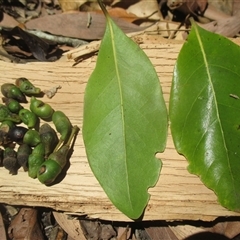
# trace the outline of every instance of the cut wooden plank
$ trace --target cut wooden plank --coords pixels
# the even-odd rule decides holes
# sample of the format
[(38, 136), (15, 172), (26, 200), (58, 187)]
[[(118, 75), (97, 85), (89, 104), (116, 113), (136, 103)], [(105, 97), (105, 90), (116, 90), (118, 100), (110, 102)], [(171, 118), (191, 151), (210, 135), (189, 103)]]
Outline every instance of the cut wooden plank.
[[(29, 178), (26, 172), (20, 170), (17, 176), (10, 176), (5, 168), (0, 168), (0, 202), (16, 205), (35, 206), (43, 206), (63, 211), (70, 214), (82, 215), (86, 215), (91, 218), (98, 218), (107, 220), (126, 221), (131, 221), (116, 209), (110, 202), (90, 170), (87, 160), (83, 143), (81, 131), (80, 131), (77, 138), (71, 160), (71, 164), (66, 176), (61, 183), (50, 187), (47, 187), (36, 180)], [(219, 216), (240, 216), (239, 213), (231, 212), (220, 206), (214, 193), (203, 185), (197, 176), (189, 174), (186, 169), (188, 164), (184, 157), (179, 155), (175, 150), (170, 132), (169, 131), (167, 146), (165, 152), (157, 155), (163, 160), (163, 166), (161, 175), (157, 184), (154, 188), (148, 189), (151, 196), (148, 206), (146, 208), (143, 220), (182, 220), (186, 219), (211, 221)], [(82, 125), (83, 103), (84, 91), (87, 81), (95, 66), (96, 62), (96, 56), (92, 56), (72, 68), (74, 61), (64, 58), (60, 61), (52, 63), (48, 62), (40, 63), (36, 62), (24, 64), (17, 64), (0, 62), (0, 69), (1, 75), (0, 84), (7, 82), (12, 82), (19, 77), (25, 77), (30, 79), (36, 85), (44, 89), (48, 89), (59, 85), (63, 86), (52, 99), (43, 98), (55, 109), (64, 111), (71, 120), (73, 124), (77, 124), (81, 129)], [(156, 37), (142, 36), (143, 42), (140, 46), (146, 53), (154, 65), (160, 79), (165, 99), (168, 105), (173, 69), (177, 57), (183, 43), (177, 42), (162, 41), (161, 38)]]

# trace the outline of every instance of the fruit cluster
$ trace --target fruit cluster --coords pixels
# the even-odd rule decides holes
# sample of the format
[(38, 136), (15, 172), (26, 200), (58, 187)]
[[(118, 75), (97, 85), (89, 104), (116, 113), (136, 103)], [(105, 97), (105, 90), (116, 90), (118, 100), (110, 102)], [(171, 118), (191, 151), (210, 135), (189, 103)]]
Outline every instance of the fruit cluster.
[[(53, 183), (62, 171), (69, 159), (69, 154), (73, 140), (76, 136), (79, 130), (78, 126), (73, 126), (67, 116), (61, 111), (56, 111), (48, 104), (39, 99), (43, 94), (40, 88), (35, 87), (27, 78), (18, 78), (14, 84), (10, 83), (4, 83), (1, 87), (1, 91), (3, 95), (3, 102), (0, 106), (0, 144), (3, 148), (0, 148), (0, 161), (3, 166), (8, 169), (10, 174), (17, 174), (18, 168), (23, 167), (24, 171), (28, 171), (28, 175), (32, 178), (38, 178), (40, 182), (49, 185)], [(30, 103), (29, 110), (21, 105), (28, 102), (26, 97), (30, 97)], [(52, 121), (56, 129), (56, 132), (47, 122)]]

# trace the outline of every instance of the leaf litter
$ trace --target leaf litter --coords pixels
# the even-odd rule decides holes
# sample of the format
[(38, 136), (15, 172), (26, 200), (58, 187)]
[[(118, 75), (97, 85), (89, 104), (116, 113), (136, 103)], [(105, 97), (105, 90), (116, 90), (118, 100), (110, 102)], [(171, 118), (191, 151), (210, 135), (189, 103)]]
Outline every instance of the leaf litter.
[[(1, 31), (10, 31), (4, 38), (4, 42), (3, 46), (9, 54), (27, 61), (34, 59), (41, 61), (55, 61), (61, 57), (63, 53), (74, 48), (102, 38), (104, 32), (105, 20), (96, 1), (76, 0), (72, 1), (60, 0), (34, 0), (22, 1), (18, 0), (14, 1), (2, 0), (0, 8), (0, 23)], [(159, 34), (164, 38), (179, 39), (185, 39), (184, 33), (189, 27), (188, 16), (194, 16), (204, 28), (229, 37), (236, 37), (240, 29), (239, 8), (238, 0), (233, 2), (229, 1), (222, 2), (207, 0), (202, 1), (196, 0), (173, 1), (171, 0), (150, 0), (121, 1), (105, 0), (104, 2), (107, 6), (110, 14), (118, 25), (125, 33), (129, 33), (143, 31)], [(40, 47), (36, 52), (31, 50), (25, 46), (24, 47), (17, 41), (10, 41), (11, 29), (18, 26), (24, 31), (30, 34), (37, 35), (33, 41), (37, 47), (39, 41), (43, 39), (51, 45), (57, 46), (56, 52), (52, 54), (50, 49), (46, 51)], [(21, 35), (19, 40), (24, 40)], [(40, 51), (45, 52), (39, 55)]]
[[(25, 37), (12, 35), (12, 31), (16, 26), (21, 27), (22, 31), (31, 32), (42, 40), (48, 39), (47, 34), (51, 36), (51, 41), (47, 44), (56, 46), (63, 51), (55, 60), (61, 57), (61, 55), (69, 50), (73, 50), (73, 55), (76, 46), (85, 45), (102, 38), (103, 30), (103, 17), (99, 10), (98, 5), (93, 1), (85, 1), (77, 0), (73, 1), (63, 0), (49, 0), (7, 1), (1, 0), (0, 25), (2, 42), (0, 52), (0, 57), (2, 61), (23, 62), (35, 60), (42, 61), (48, 60), (49, 50), (43, 53), (43, 57), (37, 57), (35, 52), (22, 45), (18, 45), (17, 40), (21, 40)], [(140, 1), (113, 1), (109, 0), (105, 2), (111, 15), (117, 18), (128, 22), (124, 23), (129, 32), (137, 32), (143, 30), (147, 33), (160, 34), (163, 38), (182, 39), (186, 38), (184, 34), (189, 28), (189, 23), (188, 19), (189, 15), (193, 16), (197, 19), (198, 23), (206, 29), (227, 36), (234, 37), (238, 37), (240, 27), (239, 13), (240, 9), (240, 5), (239, 1), (201, 1), (197, 0), (175, 1), (167, 0), (151, 1), (159, 4), (159, 9), (150, 9), (150, 15), (147, 9), (144, 15), (138, 15), (138, 12), (142, 12)], [(152, 224), (149, 228), (148, 222), (144, 224), (130, 223), (111, 223), (114, 234), (107, 239), (174, 239), (173, 233), (177, 239), (191, 239), (189, 236), (193, 233), (192, 226), (197, 224), (198, 228), (194, 232), (205, 231), (221, 234), (226, 236), (230, 239), (237, 239), (239, 235), (239, 218), (234, 219), (219, 219), (206, 227), (204, 223), (188, 222), (180, 222), (176, 229), (173, 223), (164, 223), (160, 222)], [(71, 234), (69, 229), (76, 229), (83, 234), (83, 232), (80, 224), (75, 228), (70, 224), (73, 220), (82, 221), (77, 218), (66, 217), (68, 221), (69, 228), (62, 229), (63, 223), (56, 217), (54, 217), (51, 210), (38, 208), (33, 209), (23, 209), (1, 204), (0, 225), (0, 234), (3, 240), (8, 238), (8, 232), (13, 233), (14, 228), (21, 225), (22, 221), (29, 223), (28, 227), (32, 226), (28, 219), (35, 219), (37, 209), (37, 214), (40, 218), (39, 225), (40, 229), (47, 239), (79, 239), (79, 235), (75, 235)], [(75, 18), (76, 22), (68, 24), (65, 28), (60, 28), (61, 32), (54, 32), (54, 29), (59, 29), (59, 22), (52, 16), (63, 20)], [(97, 225), (101, 227), (107, 223), (99, 220), (87, 220), (95, 222), (85, 229), (91, 235)], [(76, 28), (79, 28), (79, 18), (84, 22), (80, 27), (84, 29), (79, 35), (75, 36)], [(52, 26), (52, 32), (46, 34), (45, 23), (50, 22)], [(12, 220), (19, 215), (20, 220), (16, 225)], [(142, 23), (152, 24), (150, 28), (142, 27)], [(86, 29), (100, 29), (95, 33)], [(44, 51), (44, 46), (39, 51)], [(61, 8), (65, 4), (69, 5)], [(96, 20), (92, 17), (96, 15)], [(21, 233), (24, 228), (19, 230)], [(95, 236), (101, 236), (95, 233)], [(55, 235), (49, 236), (54, 233)]]

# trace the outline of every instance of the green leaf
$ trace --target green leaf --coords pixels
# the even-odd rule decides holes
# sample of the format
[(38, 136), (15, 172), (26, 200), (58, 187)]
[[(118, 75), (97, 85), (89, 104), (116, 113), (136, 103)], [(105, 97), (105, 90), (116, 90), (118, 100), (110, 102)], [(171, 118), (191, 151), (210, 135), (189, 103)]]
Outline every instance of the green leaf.
[(109, 198), (117, 208), (130, 218), (135, 219), (140, 217), (149, 199), (148, 188), (154, 186), (158, 179), (161, 168), (161, 161), (155, 157), (156, 152), (163, 151), (165, 148), (167, 133), (167, 114), (166, 107), (164, 102), (158, 77), (153, 66), (145, 54), (136, 43), (135, 43), (124, 34), (107, 15), (107, 24), (104, 36), (102, 40), (97, 61), (96, 66), (87, 84), (84, 101), (83, 137), (88, 159), (91, 169)]
[(240, 66), (239, 62), (240, 52), (240, 48), (229, 40), (219, 35), (211, 33), (199, 27), (194, 22), (187, 41), (183, 46), (180, 52), (175, 66), (170, 99), (170, 124), (173, 138), (177, 151), (188, 159), (189, 163), (188, 168), (190, 172), (199, 176), (204, 184), (215, 192), (221, 205), (231, 210), (240, 211), (240, 205), (240, 98)]

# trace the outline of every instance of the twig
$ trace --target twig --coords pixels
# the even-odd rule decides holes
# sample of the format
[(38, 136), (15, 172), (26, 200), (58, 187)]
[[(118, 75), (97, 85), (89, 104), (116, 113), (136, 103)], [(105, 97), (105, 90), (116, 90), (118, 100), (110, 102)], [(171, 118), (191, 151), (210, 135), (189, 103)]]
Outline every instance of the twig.
[(61, 36), (54, 35), (45, 33), (45, 32), (34, 30), (26, 30), (26, 31), (39, 37), (45, 39), (56, 42), (60, 44), (66, 44), (70, 46), (77, 47), (87, 44), (88, 44), (88, 42), (80, 39), (72, 38)]

